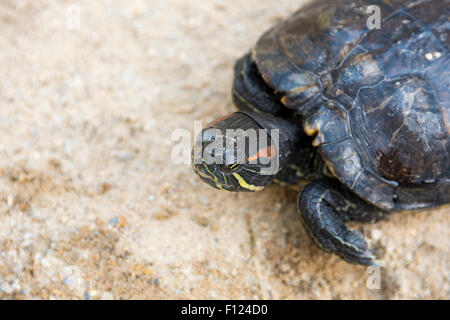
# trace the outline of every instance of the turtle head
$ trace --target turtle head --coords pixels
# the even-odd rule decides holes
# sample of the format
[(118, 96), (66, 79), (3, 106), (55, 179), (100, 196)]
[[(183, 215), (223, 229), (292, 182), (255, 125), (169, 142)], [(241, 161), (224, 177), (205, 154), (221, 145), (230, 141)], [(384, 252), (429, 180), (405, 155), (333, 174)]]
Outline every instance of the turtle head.
[(215, 188), (231, 191), (257, 191), (261, 190), (272, 181), (286, 161), (290, 146), (282, 121), (273, 116), (264, 114), (255, 114), (244, 112), (237, 112), (218, 119), (203, 129), (196, 142), (192, 151), (192, 166), (197, 175), (204, 181)]

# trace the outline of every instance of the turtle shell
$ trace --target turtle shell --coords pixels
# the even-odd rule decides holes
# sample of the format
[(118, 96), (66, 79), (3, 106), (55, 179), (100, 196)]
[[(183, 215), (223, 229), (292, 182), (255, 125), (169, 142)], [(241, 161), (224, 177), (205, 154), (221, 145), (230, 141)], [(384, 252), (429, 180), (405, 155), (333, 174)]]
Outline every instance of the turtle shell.
[[(356, 1), (317, 1), (301, 9), (287, 20), (271, 29), (262, 36), (252, 51), (252, 57), (260, 74), (266, 83), (282, 96), (281, 102), (287, 107), (298, 111), (303, 116), (303, 128), (308, 135), (315, 136), (313, 145), (317, 147), (329, 168), (338, 179), (362, 198), (383, 209), (402, 210), (429, 207), (450, 202), (450, 105), (449, 94), (450, 80), (449, 43), (450, 24), (449, 20), (450, 2), (446, 0), (414, 1)], [(381, 29), (367, 28), (368, 6), (375, 4), (381, 8)]]

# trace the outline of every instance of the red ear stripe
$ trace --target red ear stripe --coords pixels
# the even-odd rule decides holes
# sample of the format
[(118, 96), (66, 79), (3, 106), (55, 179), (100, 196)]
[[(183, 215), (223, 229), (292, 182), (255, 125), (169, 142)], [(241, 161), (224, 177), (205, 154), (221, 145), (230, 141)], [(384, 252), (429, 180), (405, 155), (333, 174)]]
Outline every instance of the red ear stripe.
[(207, 127), (211, 127), (212, 126), (218, 122), (222, 121), (230, 117), (233, 114), (229, 114), (224, 116), (223, 116), (211, 122), (207, 125)]
[(271, 155), (275, 155), (276, 151), (274, 146), (270, 146), (268, 147), (259, 149), (257, 153), (254, 155), (248, 158), (248, 162), (258, 159), (261, 157), (270, 158), (273, 156)]

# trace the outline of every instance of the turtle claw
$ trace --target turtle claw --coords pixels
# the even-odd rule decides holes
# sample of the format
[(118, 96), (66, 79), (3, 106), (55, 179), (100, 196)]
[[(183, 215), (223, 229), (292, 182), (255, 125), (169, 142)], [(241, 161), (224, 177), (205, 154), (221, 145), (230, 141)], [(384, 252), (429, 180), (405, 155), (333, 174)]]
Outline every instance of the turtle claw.
[(298, 196), (298, 207), (301, 219), (312, 238), (321, 249), (328, 252), (334, 253), (341, 257), (348, 262), (358, 264), (370, 266), (378, 265), (375, 261), (376, 258), (367, 246), (364, 237), (359, 233), (348, 228), (345, 223), (349, 218), (346, 214), (348, 209), (344, 209), (350, 200), (343, 197), (334, 187), (334, 185), (325, 181), (316, 181), (307, 185)]

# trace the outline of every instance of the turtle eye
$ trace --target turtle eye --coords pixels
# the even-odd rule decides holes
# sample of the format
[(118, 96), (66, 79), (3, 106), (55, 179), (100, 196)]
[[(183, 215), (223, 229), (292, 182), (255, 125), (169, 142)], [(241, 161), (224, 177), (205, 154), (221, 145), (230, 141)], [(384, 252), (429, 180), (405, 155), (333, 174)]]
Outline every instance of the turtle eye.
[(224, 173), (230, 173), (235, 172), (239, 169), (240, 165), (241, 164), (235, 163), (233, 164), (223, 164), (219, 166), (219, 170)]

